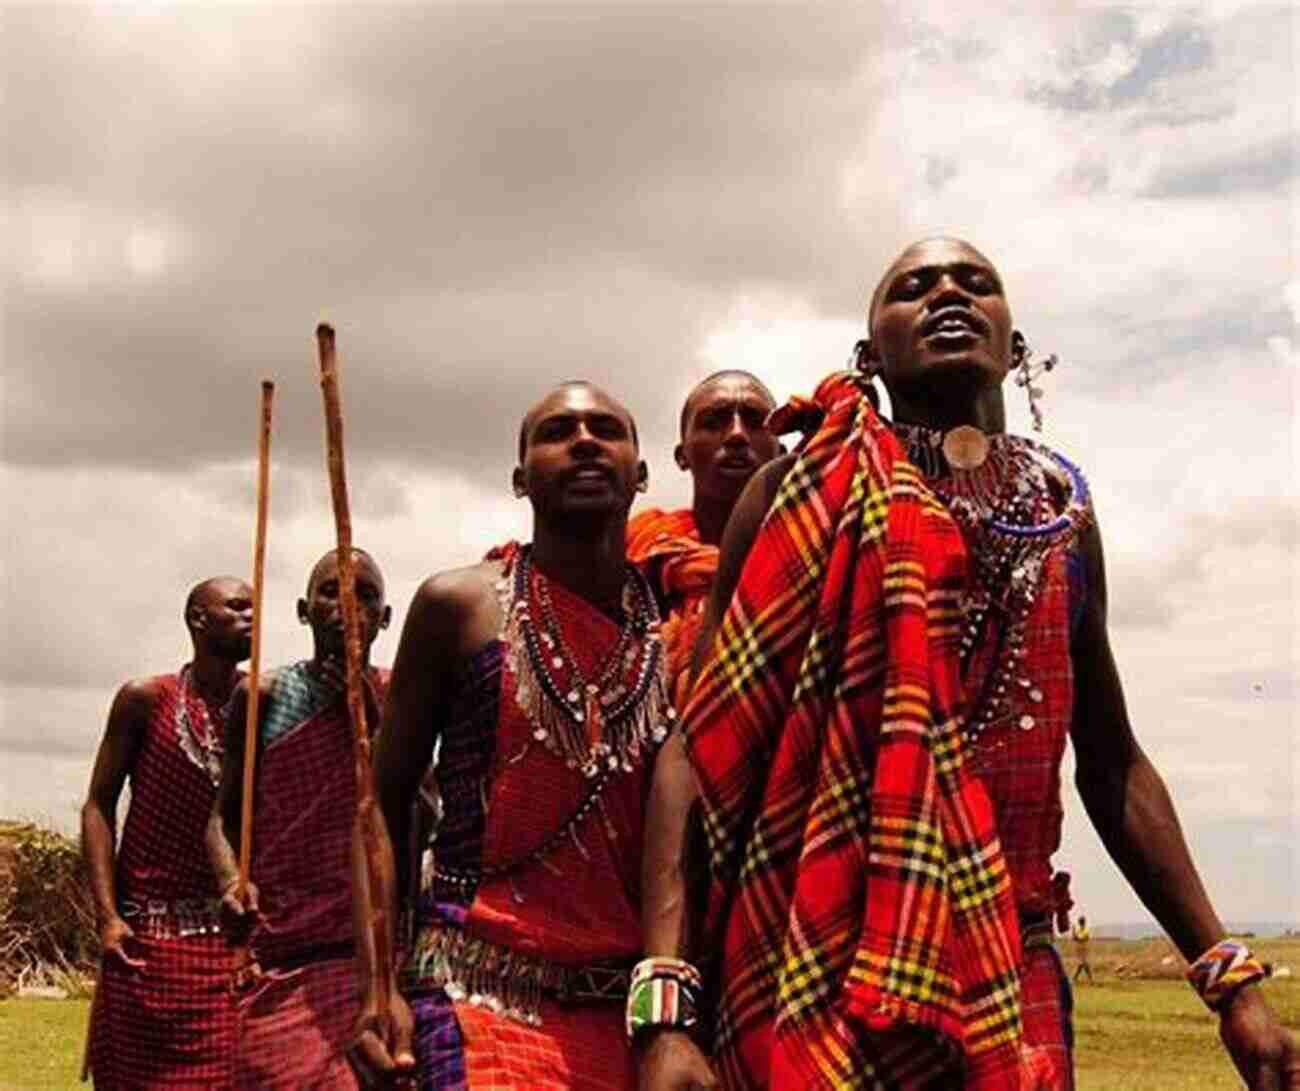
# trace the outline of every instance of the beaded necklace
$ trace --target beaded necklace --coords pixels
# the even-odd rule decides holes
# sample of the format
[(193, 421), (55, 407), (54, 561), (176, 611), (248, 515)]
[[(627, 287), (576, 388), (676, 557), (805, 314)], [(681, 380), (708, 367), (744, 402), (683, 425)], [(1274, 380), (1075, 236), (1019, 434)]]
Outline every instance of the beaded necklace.
[[(527, 852), (498, 864), (459, 868), (438, 862), (434, 871), (439, 880), (468, 890), (485, 881), (512, 876), (524, 867), (545, 862), (565, 840), (571, 840), (584, 858), (589, 856), (577, 832), (593, 809), (603, 809), (602, 794), (618, 775), (632, 771), (643, 756), (651, 754), (666, 737), (677, 715), (669, 700), (657, 605), (643, 574), (629, 564), (622, 597), (624, 621), (617, 642), (593, 682), (585, 681), (562, 635), (554, 610), (546, 577), (532, 565), (530, 546), (523, 546), (513, 560), (513, 568), (496, 585), (501, 604), (506, 667), (516, 676), (515, 699), (533, 726), (532, 739), (586, 778), (589, 788), (568, 819)], [(534, 624), (532, 602), (535, 597), (541, 628)], [(527, 748), (508, 760), (521, 760)]]
[[(220, 782), (223, 743), (214, 727), (206, 702), (196, 692), (190, 664), (181, 668), (179, 679), (179, 690), (175, 713), (175, 726), (181, 750), (190, 761), (206, 775), (215, 788)], [(197, 731), (190, 714), (191, 702), (197, 706), (202, 729)]]
[(532, 563), (531, 547), (523, 546), (514, 562), (514, 572), (499, 581), (507, 666), (516, 677), (515, 700), (533, 725), (532, 738), (568, 766), (592, 781), (602, 772), (631, 772), (644, 753), (663, 741), (676, 717), (669, 696), (658, 609), (648, 583), (638, 569), (629, 564), (622, 594), (623, 622), (617, 643), (600, 670), (590, 680), (584, 676), (566, 643), (555, 615), (547, 578)]
[[(1041, 586), (1045, 560), (1051, 551), (1069, 546), (1091, 517), (1089, 489), (1081, 471), (1062, 455), (1026, 438), (1001, 434), (987, 437), (987, 450), (975, 465), (957, 469), (944, 456), (944, 432), (915, 425), (894, 424), (893, 428), (907, 449), (908, 455), (961, 528), (972, 562), (972, 578), (962, 596), (964, 623), (959, 652), (963, 676), (969, 671), (974, 655), (986, 638), (996, 640), (994, 664), (971, 703), (964, 735), (972, 744), (991, 726), (1012, 720), (1020, 730), (1032, 730), (1038, 722), (1031, 708), (1044, 700), (1044, 692), (1024, 669), (1026, 623)], [(1069, 495), (1059, 512), (1051, 484), (1052, 477), (1069, 485)], [(1026, 710), (1015, 716), (1016, 706)]]

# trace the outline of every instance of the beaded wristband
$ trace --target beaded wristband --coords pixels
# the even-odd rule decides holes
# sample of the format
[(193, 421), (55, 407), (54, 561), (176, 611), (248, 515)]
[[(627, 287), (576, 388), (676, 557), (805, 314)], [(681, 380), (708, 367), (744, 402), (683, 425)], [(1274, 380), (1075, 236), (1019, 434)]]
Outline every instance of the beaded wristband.
[(1188, 969), (1187, 978), (1202, 999), (1212, 1011), (1218, 1011), (1241, 987), (1267, 977), (1269, 973), (1245, 945), (1231, 940), (1224, 940), (1200, 956)]
[(699, 997), (702, 981), (699, 971), (687, 961), (669, 957), (652, 957), (640, 961), (632, 971), (625, 1014), (627, 1038), (632, 1041), (646, 1029), (654, 1027), (673, 1027), (685, 1030), (693, 1029), (698, 1021)]

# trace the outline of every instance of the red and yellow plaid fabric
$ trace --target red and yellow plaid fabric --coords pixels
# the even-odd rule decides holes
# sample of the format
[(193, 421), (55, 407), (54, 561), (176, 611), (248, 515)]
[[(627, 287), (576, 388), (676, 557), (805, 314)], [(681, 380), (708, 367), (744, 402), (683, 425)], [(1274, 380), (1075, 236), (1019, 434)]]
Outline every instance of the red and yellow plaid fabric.
[(1020, 1057), (1019, 939), (1010, 883), (988, 798), (965, 766), (958, 717), (961, 689), (957, 648), (965, 556), (959, 531), (870, 406), (855, 377), (837, 373), (822, 383), (815, 396), (826, 416), (787, 475), (749, 555), (739, 584), (685, 713), (683, 731), (700, 787), (713, 876), (709, 909), (709, 940), (722, 935), (715, 1055), (726, 1086), (915, 1088), (960, 1085), (969, 1091), (1032, 1086)]

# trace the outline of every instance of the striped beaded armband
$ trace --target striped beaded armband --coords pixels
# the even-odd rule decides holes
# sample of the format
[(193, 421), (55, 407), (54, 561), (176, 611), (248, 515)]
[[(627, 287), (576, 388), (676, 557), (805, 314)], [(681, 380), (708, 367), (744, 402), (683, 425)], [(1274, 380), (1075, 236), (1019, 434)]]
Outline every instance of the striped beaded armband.
[(673, 1027), (691, 1030), (698, 1022), (699, 995), (703, 985), (700, 973), (693, 965), (683, 960), (667, 957), (655, 957), (642, 960), (634, 968), (631, 975), (626, 1010), (626, 1030), (629, 1041), (633, 1041), (643, 1031), (652, 1027)]
[(1188, 968), (1187, 978), (1202, 999), (1212, 1011), (1218, 1011), (1240, 987), (1269, 976), (1268, 972), (1245, 945), (1231, 940), (1224, 940), (1204, 953)]

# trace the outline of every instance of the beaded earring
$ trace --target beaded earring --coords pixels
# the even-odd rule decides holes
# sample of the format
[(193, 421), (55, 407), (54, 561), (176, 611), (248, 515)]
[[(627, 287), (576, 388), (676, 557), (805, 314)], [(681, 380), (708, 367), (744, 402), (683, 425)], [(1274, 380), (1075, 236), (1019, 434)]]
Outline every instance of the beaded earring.
[(1013, 332), (1012, 341), (1012, 354), (1016, 385), (1025, 388), (1035, 432), (1041, 432), (1043, 427), (1043, 413), (1037, 403), (1044, 395), (1044, 391), (1041, 387), (1034, 385), (1034, 380), (1055, 368), (1059, 362), (1056, 354), (1052, 354), (1040, 361), (1032, 363), (1033, 351), (1019, 330)]

